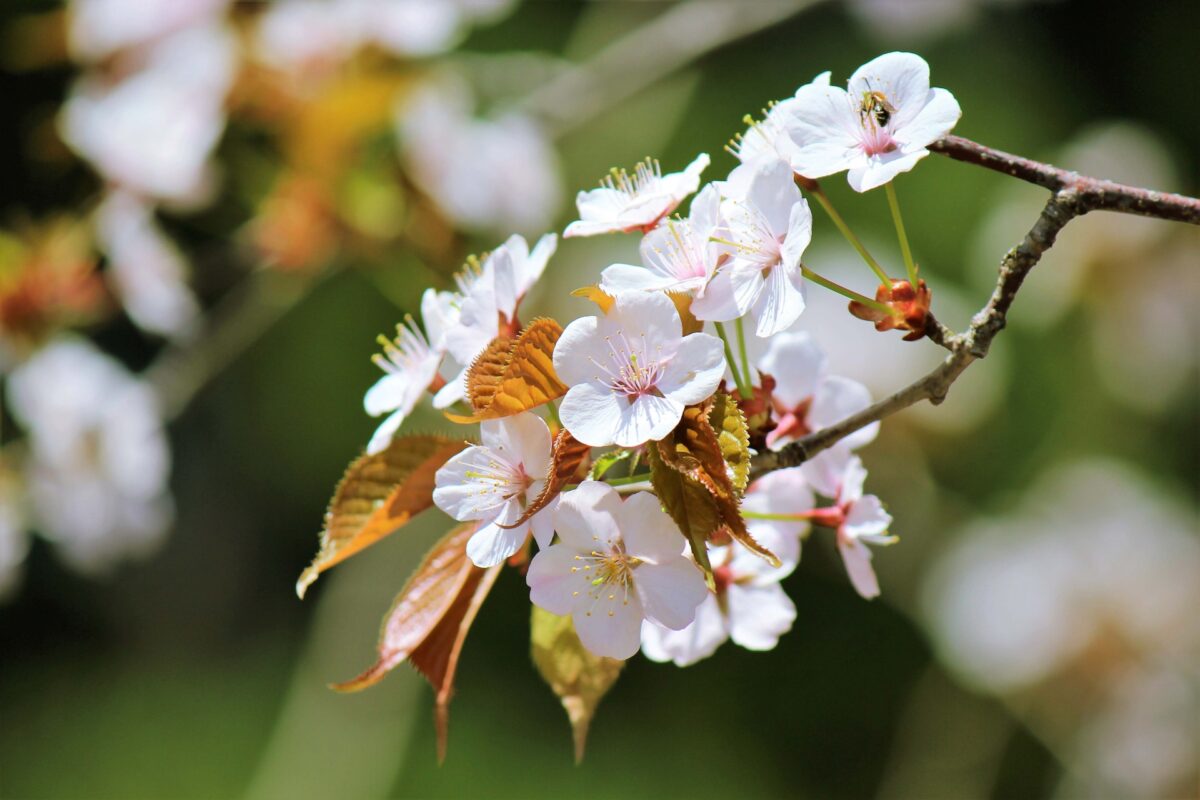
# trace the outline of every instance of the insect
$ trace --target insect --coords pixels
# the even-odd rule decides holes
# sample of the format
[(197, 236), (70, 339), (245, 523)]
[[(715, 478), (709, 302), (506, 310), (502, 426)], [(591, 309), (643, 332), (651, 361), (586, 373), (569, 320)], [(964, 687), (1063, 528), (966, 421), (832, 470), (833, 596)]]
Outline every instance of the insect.
[(885, 127), (897, 109), (890, 103), (882, 92), (871, 90), (867, 90), (863, 92), (859, 111), (861, 120), (865, 125), (867, 116), (871, 116), (879, 127)]

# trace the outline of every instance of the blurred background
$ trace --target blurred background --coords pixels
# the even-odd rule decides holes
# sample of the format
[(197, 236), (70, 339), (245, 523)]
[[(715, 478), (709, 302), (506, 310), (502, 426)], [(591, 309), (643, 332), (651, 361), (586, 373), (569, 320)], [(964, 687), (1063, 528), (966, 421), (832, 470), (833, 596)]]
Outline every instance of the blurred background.
[[(449, 525), (436, 511), (324, 576), (302, 604), (292, 586), (315, 552), (325, 502), (377, 423), (361, 411), (376, 345), (430, 285), (446, 287), (466, 255), (492, 248), (513, 231), (534, 237), (570, 221), (574, 192), (649, 154), (672, 172), (707, 150), (717, 180), (736, 163), (722, 147), (757, 110), (829, 68), (840, 82), (862, 62), (892, 48), (918, 51), (964, 107), (958, 134), (1100, 177), (1195, 195), (1200, 188), (1194, 84), (1200, 5), (1184, 0), (1124, 5), (1111, 15), (1093, 3), (999, 0), (514, 3), (507, 0), (301, 0), (263, 5), (222, 0), (8, 2), (0, 9), (0, 137), (0, 367), (4, 373), (0, 517), (0, 792), (4, 797), (1020, 797), (1196, 797), (1200, 765), (1200, 535), (1197, 531), (1199, 236), (1183, 224), (1097, 214), (1071, 224), (1028, 282), (988, 360), (970, 369), (942, 407), (918, 407), (890, 419), (863, 456), (902, 542), (876, 554), (883, 598), (868, 604), (852, 591), (830, 541), (816, 537), (785, 586), (800, 615), (775, 652), (757, 655), (730, 646), (686, 671), (634, 658), (598, 711), (584, 764), (574, 767), (567, 719), (529, 663), (527, 590), (517, 573), (505, 571), (469, 636), (460, 667), (446, 764), (435, 764), (431, 691), (406, 667), (367, 693), (341, 697), (324, 688), (371, 663), (379, 620), (420, 556)], [(1001, 256), (1033, 223), (1042, 190), (933, 155), (896, 183), (913, 243), (941, 320), (960, 328), (987, 297)], [(850, 318), (841, 299), (816, 289), (801, 324), (825, 344), (834, 371), (864, 381), (881, 397), (936, 363), (941, 351)], [(637, 261), (635, 236), (567, 241), (525, 307), (566, 321), (588, 310), (566, 294), (614, 261)], [(838, 177), (824, 182), (837, 206), (894, 272), (901, 264), (882, 193), (856, 195)], [(819, 213), (808, 264), (867, 293), (871, 275)], [(447, 429), (426, 404), (408, 429)]]

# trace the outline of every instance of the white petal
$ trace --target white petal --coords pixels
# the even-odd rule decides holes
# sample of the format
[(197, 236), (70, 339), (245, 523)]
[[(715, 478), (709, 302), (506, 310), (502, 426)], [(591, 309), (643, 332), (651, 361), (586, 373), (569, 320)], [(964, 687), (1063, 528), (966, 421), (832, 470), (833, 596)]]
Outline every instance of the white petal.
[(865, 92), (881, 92), (896, 109), (893, 129), (903, 128), (925, 105), (929, 89), (929, 66), (920, 56), (905, 52), (891, 52), (880, 56), (859, 67), (848, 81), (848, 91), (852, 101), (862, 98)]
[(761, 269), (754, 265), (747, 266), (734, 263), (721, 268), (705, 289), (704, 294), (693, 301), (691, 309), (697, 319), (723, 322), (736, 319), (748, 313), (758, 299), (763, 289), (764, 282), (761, 273)]
[(659, 564), (643, 563), (634, 570), (634, 587), (643, 605), (645, 617), (673, 630), (681, 630), (695, 619), (696, 609), (709, 594), (704, 579), (698, 567), (686, 558), (680, 557)]
[[(882, 503), (876, 495), (865, 495), (851, 505), (843, 527), (843, 531), (845, 535), (855, 538), (877, 539), (885, 534), (892, 521), (892, 517), (884, 509)], [(890, 543), (896, 539), (889, 537), (880, 543)]]
[(547, 233), (540, 238), (528, 256), (523, 265), (518, 283), (519, 296), (524, 296), (542, 275), (549, 260), (556, 251), (558, 242), (557, 233)]
[(805, 309), (805, 300), (799, 273), (791, 276), (781, 263), (771, 269), (764, 283), (764, 287), (752, 311), (756, 319), (756, 335), (762, 338), (767, 338), (785, 330), (793, 325)]
[(595, 655), (621, 659), (626, 659), (634, 655), (640, 647), (640, 633), (643, 616), (637, 596), (633, 595), (624, 601), (621, 594), (615, 592), (611, 594), (603, 594), (600, 601), (589, 604), (587, 608), (575, 610), (572, 616), (577, 633), (584, 646)]
[(865, 599), (872, 599), (880, 594), (878, 581), (871, 563), (871, 554), (866, 545), (852, 538), (843, 539), (839, 538), (838, 548), (851, 581), (856, 591)]
[(839, 453), (846, 453), (843, 462), (843, 470), (840, 478), (837, 498), (841, 504), (856, 503), (862, 496), (863, 489), (868, 473), (862, 461), (859, 457), (848, 454), (848, 448), (838, 448)]
[(565, 428), (579, 441), (590, 446), (606, 446), (614, 443), (624, 423), (624, 415), (628, 412), (629, 403), (625, 398), (619, 397), (606, 387), (591, 383), (582, 383), (571, 387), (562, 401), (559, 411), (560, 418)]
[(618, 522), (621, 529), (626, 552), (630, 555), (651, 563), (660, 563), (682, 558), (686, 545), (686, 541), (677, 526), (663, 510), (657, 497), (648, 492), (638, 492), (626, 499), (618, 512)]
[(758, 210), (767, 220), (771, 233), (778, 238), (787, 234), (789, 220), (794, 205), (801, 201), (800, 191), (796, 184), (791, 166), (778, 160), (756, 164), (747, 189), (744, 202)]
[(574, 320), (566, 327), (555, 345), (553, 356), (553, 362), (556, 373), (563, 382), (570, 386), (586, 383), (599, 377), (594, 362), (605, 358), (609, 355), (602, 338), (598, 333), (598, 317), (588, 316)]
[(616, 490), (604, 483), (590, 480), (583, 482), (577, 489), (561, 494), (553, 516), (554, 526), (564, 544), (582, 552), (590, 552), (600, 545), (610, 549), (621, 537), (619, 518), (621, 507), (620, 497)]
[(668, 397), (684, 405), (699, 403), (713, 394), (720, 382), (725, 370), (723, 346), (719, 338), (703, 333), (695, 333), (684, 337), (677, 351), (671, 359), (658, 383), (659, 389)]
[(865, 192), (888, 183), (899, 174), (911, 170), (919, 160), (928, 155), (929, 151), (923, 149), (912, 152), (898, 150), (868, 159), (868, 163), (863, 167), (850, 169), (847, 176), (849, 184), (855, 191)]
[(435, 487), (432, 497), (436, 506), (454, 518), (459, 520), (494, 519), (507, 501), (501, 487), (495, 487), (491, 481), (480, 479), (479, 475), (491, 473), (490, 465), (496, 454), (489, 448), (479, 445), (473, 445), (451, 457), (435, 474)]
[(863, 162), (865, 157), (859, 145), (860, 124), (848, 93), (837, 87), (810, 84), (797, 91), (795, 103), (788, 130), (796, 148), (792, 154), (792, 169), (808, 178), (819, 178), (851, 168)]
[(792, 206), (786, 229), (786, 236), (781, 249), (781, 262), (797, 280), (799, 278), (800, 266), (803, 253), (811, 241), (812, 225), (812, 215), (807, 201), (802, 198)]
[(395, 373), (382, 375), (364, 396), (364, 409), (370, 416), (377, 416), (400, 408), (405, 414), (411, 411), (411, 407), (416, 403), (411, 390), (412, 382), (410, 375), (402, 373)]
[(525, 581), (530, 588), (530, 599), (533, 604), (560, 616), (572, 613), (591, 586), (588, 576), (581, 571), (571, 572), (578, 564), (579, 551), (565, 544), (556, 544), (538, 552), (531, 560)]
[(429, 288), (423, 294), (421, 304), (421, 314), (429, 343), (435, 352), (443, 353), (446, 349), (445, 340), (446, 333), (457, 324), (460, 313), (459, 306), (460, 299), (455, 293), (447, 291), (439, 291)]
[(674, 631), (649, 621), (644, 623), (642, 629), (642, 653), (652, 660), (660, 662), (672, 661), (678, 666), (688, 666), (710, 656), (729, 638), (728, 621), (721, 611), (715, 595), (710, 594), (697, 608), (695, 621), (682, 630)]
[(537, 479), (547, 475), (552, 461), (551, 452), (552, 436), (546, 423), (542, 418), (530, 412), (523, 412), (506, 418), (484, 421), (481, 425), (481, 438), (484, 444), (492, 448), (506, 463), (522, 467), (527, 475)]
[(614, 294), (623, 291), (654, 291), (666, 289), (676, 282), (673, 278), (662, 275), (644, 267), (625, 264), (612, 264), (601, 272), (600, 287), (605, 293)]
[(444, 409), (466, 398), (466, 371), (465, 367), (456, 375), (447, 381), (445, 385), (434, 395), (433, 406), (437, 409)]
[(778, 642), (779, 637), (790, 630), (796, 617), (796, 608), (778, 583), (765, 586), (730, 585), (727, 595), (730, 635), (735, 643), (749, 650), (760, 651), (773, 649)]
[(803, 475), (811, 487), (822, 496), (830, 498), (837, 497), (847, 465), (852, 457), (851, 451), (842, 441), (806, 461), (800, 467)]
[[(863, 410), (870, 406), (872, 401), (869, 391), (864, 385), (853, 380), (837, 376), (827, 376), (819, 385), (808, 414), (810, 425), (814, 430), (827, 427)], [(879, 423), (872, 423), (841, 440), (851, 449), (857, 449), (873, 441), (879, 431)]]
[(387, 448), (407, 415), (407, 411), (401, 410), (395, 412), (389, 416), (377, 427), (368, 444), (366, 450), (368, 455), (378, 454)]
[(814, 395), (818, 387), (820, 378), (826, 370), (827, 356), (808, 332), (783, 332), (771, 338), (768, 349), (757, 365), (759, 370), (774, 377), (776, 385), (772, 395), (788, 408), (794, 408), (804, 400)]
[(602, 336), (612, 336), (614, 340), (624, 337), (634, 344), (640, 337), (644, 337), (648, 352), (652, 354), (658, 352), (666, 358), (674, 353), (682, 336), (682, 323), (674, 303), (662, 293), (624, 292), (617, 295), (611, 309), (599, 322), (598, 333)]
[(528, 536), (528, 530), (524, 525), (519, 529), (504, 529), (494, 522), (483, 526), (467, 541), (466, 554), (476, 566), (483, 568), (491, 567), (504, 562), (504, 560), (518, 552)]
[(554, 514), (559, 501), (559, 497), (554, 497), (547, 506), (534, 515), (529, 522), (529, 528), (540, 549), (545, 549), (550, 546), (555, 531), (554, 526)]
[[(650, 441), (657, 441), (668, 435), (678, 424), (683, 414), (684, 404), (671, 397), (662, 397), (646, 394), (637, 397), (622, 409), (618, 425), (612, 436), (612, 442), (623, 447), (634, 447)], [(580, 441), (591, 444), (585, 440), (576, 436)]]
[(948, 134), (953, 128), (961, 116), (961, 109), (957, 101), (949, 91), (938, 87), (930, 90), (925, 104), (913, 118), (902, 126), (898, 126), (893, 137), (908, 150), (922, 148)]

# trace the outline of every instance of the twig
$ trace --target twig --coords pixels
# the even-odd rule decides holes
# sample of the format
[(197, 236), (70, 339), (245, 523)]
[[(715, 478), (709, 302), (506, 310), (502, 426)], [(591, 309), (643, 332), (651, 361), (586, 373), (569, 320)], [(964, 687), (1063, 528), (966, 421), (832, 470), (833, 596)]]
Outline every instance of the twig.
[(1007, 314), (1026, 277), (1068, 222), (1093, 210), (1108, 210), (1200, 225), (1200, 200), (1180, 195), (1137, 188), (1093, 178), (992, 149), (957, 136), (948, 136), (930, 147), (934, 151), (965, 162), (992, 169), (1052, 190), (1052, 195), (1024, 239), (1004, 256), (992, 295), (964, 332), (956, 334), (930, 315), (927, 334), (930, 339), (951, 352), (938, 367), (900, 391), (835, 424), (805, 436), (777, 452), (764, 452), (753, 457), (752, 478), (780, 468), (797, 466), (857, 430), (926, 399), (936, 405), (943, 401), (953, 383), (973, 361), (986, 357), (994, 337), (1006, 326)]

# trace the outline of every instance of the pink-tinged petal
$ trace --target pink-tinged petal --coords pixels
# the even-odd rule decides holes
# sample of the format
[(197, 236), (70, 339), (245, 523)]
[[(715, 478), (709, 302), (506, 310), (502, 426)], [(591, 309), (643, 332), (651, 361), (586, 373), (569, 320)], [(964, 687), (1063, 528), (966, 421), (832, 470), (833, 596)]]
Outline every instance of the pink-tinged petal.
[(539, 549), (545, 549), (550, 546), (555, 531), (554, 522), (554, 514), (560, 498), (556, 497), (551, 500), (549, 504), (530, 519), (529, 524), (529, 529), (538, 545)]
[(843, 442), (839, 442), (806, 461), (800, 466), (803, 476), (812, 488), (821, 495), (828, 498), (837, 498), (847, 466), (853, 455)]
[(855, 502), (848, 511), (845, 522), (842, 528), (845, 535), (855, 538), (882, 544), (889, 544), (896, 541), (895, 537), (884, 536), (892, 522), (892, 517), (884, 509), (881, 501), (874, 495), (865, 495)]
[(595, 655), (619, 659), (629, 659), (638, 651), (641, 641), (642, 610), (636, 594), (626, 598), (614, 588), (612, 592), (602, 594), (600, 599), (575, 610), (572, 615), (576, 631), (583, 645)]
[(857, 456), (850, 455), (845, 459), (837, 496), (840, 504), (856, 503), (862, 497), (863, 489), (868, 473), (861, 459)]
[(878, 581), (871, 563), (872, 554), (866, 545), (851, 538), (844, 539), (839, 537), (838, 548), (849, 577), (856, 591), (864, 598), (869, 600), (879, 596), (880, 592)]
[(818, 178), (842, 171), (863, 163), (865, 156), (860, 146), (860, 124), (851, 99), (845, 91), (837, 87), (810, 84), (797, 91), (788, 131), (796, 148), (792, 153), (792, 169), (805, 177)]
[(626, 499), (618, 512), (618, 521), (626, 551), (630, 555), (650, 563), (660, 563), (682, 558), (686, 541), (670, 517), (662, 510), (658, 498), (648, 492), (638, 492)]
[(466, 369), (461, 369), (455, 376), (447, 380), (446, 384), (434, 395), (433, 406), (437, 409), (444, 409), (466, 398)]
[(741, 265), (735, 262), (720, 269), (709, 283), (702, 296), (695, 299), (692, 303), (691, 310), (697, 319), (722, 322), (734, 320), (748, 313), (763, 291), (764, 281), (759, 267), (755, 265)]
[(800, 278), (797, 273), (794, 280), (780, 264), (769, 271), (764, 283), (764, 287), (752, 311), (756, 319), (756, 335), (762, 338), (767, 338), (783, 331), (792, 326), (804, 311), (806, 305)]
[(677, 282), (675, 278), (663, 275), (646, 267), (624, 264), (612, 264), (601, 272), (600, 287), (603, 291), (609, 294), (614, 294), (625, 291), (656, 291), (666, 289)]
[(572, 613), (591, 587), (589, 576), (581, 570), (571, 571), (579, 565), (579, 551), (565, 544), (557, 544), (539, 551), (531, 560), (526, 577), (532, 603), (554, 614), (563, 615)]
[(763, 651), (773, 649), (781, 636), (790, 630), (797, 615), (795, 606), (778, 583), (764, 586), (731, 585), (727, 594), (730, 635), (733, 641), (740, 646), (753, 651)]
[(671, 661), (681, 667), (690, 665), (710, 656), (729, 638), (728, 621), (722, 613), (715, 595), (710, 594), (697, 608), (695, 621), (682, 630), (676, 631), (648, 621), (642, 626), (642, 652), (649, 659), (659, 662)]
[(506, 502), (506, 494), (489, 479), (481, 480), (479, 476), (494, 472), (491, 466), (495, 458), (494, 452), (487, 447), (475, 445), (467, 448), (449, 459), (435, 474), (435, 487), (432, 497), (436, 506), (454, 518), (460, 520), (495, 519)]
[(625, 417), (629, 410), (630, 403), (623, 397), (619, 397), (606, 387), (592, 383), (581, 383), (570, 388), (559, 409), (560, 418), (565, 428), (579, 441), (590, 446), (605, 446), (615, 443), (618, 432), (623, 430), (626, 423)]
[(378, 454), (389, 446), (395, 434), (407, 416), (407, 411), (399, 410), (389, 416), (377, 427), (368, 444), (366, 450), (368, 455)]
[[(869, 391), (864, 385), (853, 380), (837, 376), (828, 376), (820, 383), (809, 411), (808, 419), (813, 430), (830, 426), (869, 407), (872, 401)], [(873, 441), (879, 431), (879, 423), (872, 423), (841, 440), (851, 449), (857, 449)]]
[(684, 405), (699, 403), (713, 394), (725, 373), (725, 363), (722, 343), (718, 338), (704, 333), (695, 333), (684, 337), (678, 349), (667, 365), (658, 383), (658, 388), (668, 397)]
[(494, 522), (483, 526), (467, 541), (466, 554), (477, 567), (486, 568), (499, 564), (520, 550), (528, 535), (528, 530), (524, 525), (519, 529), (504, 529)]
[(494, 450), (509, 464), (522, 466), (528, 476), (537, 479), (547, 474), (551, 463), (552, 436), (546, 423), (542, 418), (530, 412), (525, 412), (498, 420), (487, 420), (481, 423), (481, 441)]
[(871, 157), (866, 165), (861, 168), (850, 169), (847, 175), (849, 184), (855, 191), (865, 192), (888, 183), (898, 175), (912, 169), (920, 159), (928, 155), (929, 151), (924, 149), (909, 153), (899, 149), (890, 153)]
[(920, 56), (905, 52), (891, 52), (877, 57), (858, 68), (848, 81), (848, 91), (852, 100), (860, 102), (865, 92), (881, 92), (896, 110), (890, 126), (894, 129), (903, 128), (924, 106), (929, 90), (929, 66)]
[(812, 213), (806, 200), (800, 199), (791, 209), (787, 225), (786, 236), (781, 249), (781, 257), (782, 265), (788, 269), (788, 274), (798, 281), (800, 277), (800, 266), (803, 253), (811, 241), (812, 227)]
[(673, 630), (681, 630), (694, 620), (697, 608), (709, 594), (703, 576), (698, 567), (686, 558), (680, 557), (657, 564), (644, 563), (634, 569), (634, 585), (636, 593), (640, 597), (645, 617)]
[(894, 138), (907, 150), (925, 147), (949, 133), (960, 119), (962, 112), (958, 102), (948, 90), (935, 88), (930, 90), (924, 105), (911, 120), (896, 128)]
[(563, 382), (572, 386), (599, 379), (600, 375), (595, 362), (604, 363), (610, 353), (598, 331), (598, 318), (594, 316), (586, 316), (573, 321), (566, 327), (556, 343), (553, 354), (553, 362), (556, 373)]
[[(670, 397), (663, 397), (647, 394), (636, 397), (622, 409), (618, 425), (612, 436), (612, 442), (622, 447), (634, 447), (650, 441), (657, 441), (668, 435), (678, 424), (683, 414), (684, 404)], [(587, 444), (592, 443), (576, 435), (577, 439)]]
[(582, 552), (589, 553), (601, 546), (605, 549), (609, 549), (622, 538), (618, 518), (621, 508), (621, 499), (615, 489), (601, 482), (588, 480), (575, 489), (560, 495), (558, 504), (553, 516), (554, 526), (564, 544)]
[(774, 377), (776, 384), (773, 394), (778, 401), (792, 409), (816, 393), (820, 379), (826, 369), (827, 357), (808, 332), (785, 332), (771, 338), (767, 351), (757, 364), (759, 370)]

